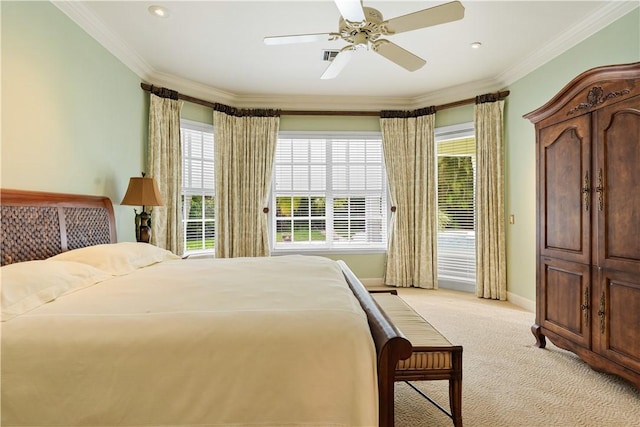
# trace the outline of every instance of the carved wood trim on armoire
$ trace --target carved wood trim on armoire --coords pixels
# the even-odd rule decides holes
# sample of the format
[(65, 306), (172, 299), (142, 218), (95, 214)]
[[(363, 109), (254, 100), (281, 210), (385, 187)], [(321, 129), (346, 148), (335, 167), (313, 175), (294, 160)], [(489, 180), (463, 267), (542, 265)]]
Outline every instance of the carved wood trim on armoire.
[(620, 375), (640, 389), (640, 62), (636, 63), (598, 67), (578, 75), (545, 105), (525, 115), (535, 126), (536, 135), (537, 231), (536, 322), (531, 328), (539, 347), (544, 348), (548, 337), (556, 346), (572, 351), (595, 370)]

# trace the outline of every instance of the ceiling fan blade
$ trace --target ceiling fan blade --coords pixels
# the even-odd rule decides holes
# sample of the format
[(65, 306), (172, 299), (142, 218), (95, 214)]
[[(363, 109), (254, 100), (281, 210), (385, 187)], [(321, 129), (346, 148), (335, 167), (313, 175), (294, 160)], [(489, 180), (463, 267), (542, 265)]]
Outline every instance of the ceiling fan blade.
[(415, 71), (425, 65), (426, 61), (401, 47), (387, 40), (381, 39), (372, 44), (373, 50), (382, 56), (408, 70), (409, 71)]
[(464, 8), (458, 0), (451, 2), (398, 17), (388, 20), (387, 27), (390, 33), (400, 33), (437, 25), (462, 19), (464, 16)]
[(272, 36), (263, 38), (266, 45), (277, 45), (299, 43), (326, 41), (333, 40), (333, 35), (330, 33), (316, 33), (314, 34), (291, 35), (285, 36)]
[(364, 11), (362, 5), (361, 0), (335, 0), (336, 5), (340, 12), (340, 13), (345, 20), (353, 22), (360, 22), (365, 20)]
[(335, 78), (342, 70), (351, 59), (355, 51), (352, 46), (348, 46), (340, 51), (333, 60), (322, 75), (321, 78), (322, 80)]

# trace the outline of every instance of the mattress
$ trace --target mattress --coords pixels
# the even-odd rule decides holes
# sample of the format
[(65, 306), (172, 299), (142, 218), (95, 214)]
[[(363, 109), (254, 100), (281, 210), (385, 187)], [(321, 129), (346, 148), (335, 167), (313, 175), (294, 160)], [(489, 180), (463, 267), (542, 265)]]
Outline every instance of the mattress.
[[(375, 426), (378, 420), (378, 403), (375, 349), (364, 312), (350, 290), (337, 263), (322, 257), (293, 255), (282, 257), (190, 260), (168, 259), (122, 271), (111, 271), (103, 265), (94, 265), (104, 273), (94, 282), (69, 291), (2, 323), (2, 356), (1, 399), (2, 426)], [(54, 257), (42, 263), (65, 262)], [(81, 256), (67, 262), (81, 262)]]

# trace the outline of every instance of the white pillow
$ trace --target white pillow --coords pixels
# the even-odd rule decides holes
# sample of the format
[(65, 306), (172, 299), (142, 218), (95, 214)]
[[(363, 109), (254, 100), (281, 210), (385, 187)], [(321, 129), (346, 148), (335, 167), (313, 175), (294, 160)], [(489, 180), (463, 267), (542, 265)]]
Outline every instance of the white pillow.
[(75, 261), (91, 265), (109, 274), (118, 276), (130, 273), (140, 268), (163, 261), (177, 259), (181, 259), (169, 251), (146, 243), (124, 242), (119, 243), (96, 245), (64, 252), (48, 259), (53, 260)]
[(39, 260), (16, 263), (1, 267), (0, 272), (2, 283), (1, 295), (2, 299), (2, 322), (34, 309), (63, 295), (108, 279), (112, 276), (89, 265), (75, 262), (55, 262)]

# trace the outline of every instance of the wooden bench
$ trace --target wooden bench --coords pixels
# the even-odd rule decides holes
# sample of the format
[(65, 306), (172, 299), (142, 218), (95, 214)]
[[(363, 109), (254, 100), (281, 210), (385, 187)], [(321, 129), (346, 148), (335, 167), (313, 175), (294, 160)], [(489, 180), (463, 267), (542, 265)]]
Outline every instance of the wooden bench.
[[(462, 401), (462, 346), (453, 345), (439, 332), (402, 299), (397, 294), (395, 290), (389, 291), (371, 291), (373, 299), (392, 322), (405, 336), (412, 345), (412, 355), (408, 358), (397, 362), (394, 381), (404, 381), (421, 395), (452, 419), (454, 427), (462, 427), (461, 405)], [(450, 411), (447, 410), (409, 382), (412, 381), (429, 381), (432, 380), (449, 380), (449, 403)], [(389, 403), (393, 408), (393, 394)]]

